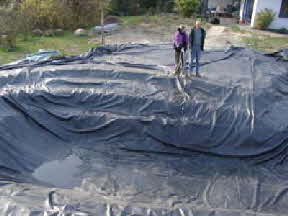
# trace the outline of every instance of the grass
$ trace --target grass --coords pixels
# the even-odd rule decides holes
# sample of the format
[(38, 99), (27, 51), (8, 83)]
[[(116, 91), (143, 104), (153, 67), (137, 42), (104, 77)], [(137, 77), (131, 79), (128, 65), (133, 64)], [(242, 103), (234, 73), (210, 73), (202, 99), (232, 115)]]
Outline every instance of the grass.
[[(123, 26), (128, 27), (134, 27), (138, 25), (146, 24), (147, 29), (148, 28), (159, 27), (163, 27), (168, 29), (171, 28), (175, 29), (181, 24), (188, 26), (188, 28), (191, 28), (195, 23), (195, 18), (186, 18), (180, 17), (174, 14), (162, 14), (164, 15), (150, 16), (127, 16), (121, 17), (122, 22)], [(209, 29), (212, 25), (208, 23), (203, 22), (204, 24), (203, 26), (207, 29)]]
[(100, 45), (96, 43), (87, 43), (92, 38), (87, 36), (85, 37), (77, 37), (71, 32), (66, 31), (63, 35), (59, 36), (47, 37), (34, 37), (30, 36), (28, 40), (24, 40), (20, 35), (17, 39), (16, 48), (11, 51), (6, 51), (8, 50), (0, 47), (0, 65), (3, 64), (20, 59), (24, 57), (28, 54), (34, 53), (41, 49), (49, 49), (56, 50), (60, 51), (61, 55), (73, 55), (80, 54), (84, 52), (89, 50), (89, 48), (94, 47)]
[(232, 25), (231, 28), (232, 31), (236, 33), (246, 34), (245, 33), (247, 32), (245, 30), (241, 29), (242, 28), (238, 25)]
[(242, 39), (243, 41), (246, 45), (247, 46), (262, 52), (268, 52), (277, 50), (281, 49), (286, 48), (288, 47), (288, 38), (286, 37), (282, 37), (262, 36), (259, 35), (254, 33), (250, 36), (244, 37)]
[[(165, 24), (167, 25), (171, 23), (171, 21), (173, 21), (173, 18), (171, 16), (167, 15), (163, 16), (160, 15), (156, 16), (127, 16), (121, 17), (122, 23), (125, 26), (129, 27), (133, 27), (141, 24), (145, 24), (153, 26), (154, 25)], [(172, 20), (171, 19), (172, 18)]]
[(125, 16), (121, 17), (122, 24), (125, 26), (137, 25), (145, 22), (149, 22), (150, 21), (150, 17), (142, 16)]

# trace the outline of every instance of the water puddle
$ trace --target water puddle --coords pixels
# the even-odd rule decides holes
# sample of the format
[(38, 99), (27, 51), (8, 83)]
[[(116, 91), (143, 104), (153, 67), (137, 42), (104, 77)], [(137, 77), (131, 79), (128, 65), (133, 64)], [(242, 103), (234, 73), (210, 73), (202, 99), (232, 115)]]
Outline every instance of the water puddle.
[(81, 172), (80, 167), (82, 163), (82, 161), (78, 156), (74, 155), (70, 155), (70, 156), (66, 158), (63, 160), (58, 160), (52, 161), (45, 163), (34, 171), (33, 176), (40, 181), (50, 184), (51, 184), (56, 187), (67, 188), (72, 188), (81, 184), (81, 178), (76, 176)]

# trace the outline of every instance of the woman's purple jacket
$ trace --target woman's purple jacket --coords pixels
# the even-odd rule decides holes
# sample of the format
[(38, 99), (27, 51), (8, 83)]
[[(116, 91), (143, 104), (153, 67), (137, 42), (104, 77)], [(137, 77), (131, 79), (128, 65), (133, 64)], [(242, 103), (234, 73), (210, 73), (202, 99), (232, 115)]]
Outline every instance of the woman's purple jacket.
[(178, 29), (174, 36), (174, 48), (182, 48), (182, 47), (186, 49), (187, 49), (188, 45), (188, 35), (186, 33), (182, 33), (178, 30), (180, 29)]

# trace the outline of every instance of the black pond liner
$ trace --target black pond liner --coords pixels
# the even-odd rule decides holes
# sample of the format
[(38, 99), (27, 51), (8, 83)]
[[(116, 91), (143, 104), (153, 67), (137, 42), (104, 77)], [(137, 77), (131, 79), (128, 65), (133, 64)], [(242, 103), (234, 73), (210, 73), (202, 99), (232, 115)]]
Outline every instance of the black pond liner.
[(106, 46), (94, 49), (80, 56), (71, 56), (34, 63), (23, 61), (16, 65), (5, 65), (0, 68), (0, 215), (88, 215), (199, 216), (247, 216), (286, 215), (288, 211), (287, 175), (288, 103), (288, 63), (270, 55), (266, 55), (244, 48), (235, 48), (228, 50), (208, 50), (202, 55), (201, 78), (194, 76), (190, 79), (173, 77), (174, 54), (171, 44), (137, 45)]

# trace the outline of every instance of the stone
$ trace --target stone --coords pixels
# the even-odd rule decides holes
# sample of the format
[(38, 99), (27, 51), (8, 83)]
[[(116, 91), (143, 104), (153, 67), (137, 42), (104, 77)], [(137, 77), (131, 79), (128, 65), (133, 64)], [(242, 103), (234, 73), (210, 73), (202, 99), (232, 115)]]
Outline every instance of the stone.
[(8, 35), (4, 34), (2, 35), (0, 35), (0, 46), (4, 46), (7, 42)]
[(55, 31), (53, 29), (49, 29), (45, 31), (44, 34), (45, 36), (50, 37), (55, 36)]
[(8, 39), (8, 35), (4, 34), (2, 35), (1, 36), (2, 41), (3, 40), (7, 40)]
[(75, 36), (87, 36), (88, 34), (88, 32), (84, 29), (80, 29), (82, 28), (75, 30), (74, 33)]
[(42, 36), (43, 35), (43, 31), (39, 29), (34, 29), (32, 32), (33, 35), (36, 36)]
[(55, 31), (55, 35), (59, 36), (64, 34), (64, 30), (62, 29), (56, 29)]

